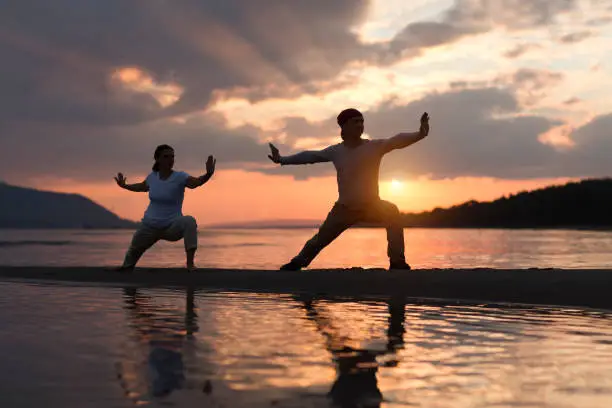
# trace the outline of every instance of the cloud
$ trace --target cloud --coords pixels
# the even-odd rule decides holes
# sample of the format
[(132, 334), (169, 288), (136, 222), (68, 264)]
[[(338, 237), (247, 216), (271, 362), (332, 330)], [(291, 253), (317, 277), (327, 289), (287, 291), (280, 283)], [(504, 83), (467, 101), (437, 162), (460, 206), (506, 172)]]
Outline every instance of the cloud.
[[(496, 177), (504, 179), (523, 179), (545, 177), (574, 177), (605, 174), (609, 161), (605, 153), (612, 148), (608, 130), (612, 124), (612, 115), (599, 117), (570, 134), (575, 143), (575, 147), (559, 150), (538, 140), (540, 136), (564, 123), (559, 121), (524, 112), (515, 88), (488, 86), (479, 88), (457, 88), (444, 92), (434, 92), (417, 101), (399, 105), (393, 99), (365, 113), (366, 131), (372, 138), (386, 138), (403, 131), (417, 131), (420, 114), (424, 111), (430, 112), (432, 129), (429, 137), (406, 149), (390, 153), (383, 160), (381, 178), (427, 176), (435, 179), (461, 177)], [(32, 123), (15, 126), (2, 125), (0, 131), (10, 152), (0, 163), (0, 174), (9, 181), (19, 183), (45, 175), (82, 181), (109, 179), (119, 170), (131, 176), (149, 172), (154, 146), (166, 142), (175, 147), (177, 154), (177, 168), (195, 172), (203, 171), (206, 155), (213, 154), (217, 157), (219, 170), (238, 168), (272, 175), (291, 174), (297, 179), (334, 175), (334, 167), (330, 164), (279, 167), (269, 163), (267, 143), (260, 129), (250, 126), (227, 130), (220, 116), (199, 116), (182, 123), (166, 120), (137, 125), (105, 128), (79, 125), (43, 125)], [(320, 146), (340, 142), (338, 127), (333, 116), (323, 121), (313, 123), (300, 118), (287, 118), (285, 127), (279, 131), (287, 136), (277, 145), (285, 156), (303, 149), (295, 146), (303, 139), (320, 139)]]
[(553, 87), (558, 85), (563, 81), (565, 77), (563, 73), (542, 69), (522, 68), (510, 73), (501, 74), (493, 78), (474, 81), (459, 81), (451, 82), (450, 86), (452, 90), (475, 89), (490, 87), (498, 87), (512, 90), (513, 94), (517, 99), (521, 106), (529, 107), (534, 105), (543, 98), (547, 96), (547, 92)]
[(564, 35), (558, 40), (562, 43), (570, 44), (571, 43), (577, 43), (582, 41), (592, 36), (594, 34), (590, 31), (579, 31), (581, 32), (576, 32)]
[[(436, 178), (464, 176), (491, 176), (503, 178), (529, 178), (547, 174), (546, 165), (554, 159), (556, 152), (551, 147), (538, 142), (538, 136), (560, 123), (543, 117), (520, 114), (519, 102), (511, 90), (491, 87), (476, 89), (463, 89), (442, 93), (433, 93), (418, 101), (399, 107), (390, 102), (365, 113), (366, 132), (374, 138), (387, 138), (399, 132), (418, 130), (419, 117), (425, 110), (432, 116), (432, 132), (428, 138), (405, 150), (392, 152), (384, 159), (381, 176), (386, 178), (426, 175)], [(309, 176), (329, 175), (334, 173), (333, 166), (324, 164), (304, 166), (285, 166), (280, 169), (268, 169), (267, 174), (294, 174), (300, 179)], [(316, 124), (292, 121), (290, 125), (297, 134), (308, 135), (320, 133), (328, 136), (333, 117)], [(294, 150), (280, 153), (288, 154)]]
[[(422, 100), (403, 107), (397, 107), (373, 113), (374, 117), (368, 120), (368, 126), (373, 127), (382, 135), (392, 135), (399, 131), (415, 131), (418, 127), (418, 115), (423, 111), (428, 111), (432, 117), (432, 129), (431, 136), (415, 145), (410, 150), (392, 152), (385, 161), (384, 169), (387, 174), (421, 175), (430, 174), (432, 178), (441, 178), (461, 176), (489, 176), (503, 178), (526, 178), (542, 176), (546, 171), (546, 165), (554, 156), (555, 152), (548, 146), (541, 144), (537, 136), (555, 126), (556, 122), (543, 117), (521, 114), (519, 103), (511, 91), (497, 88), (483, 88), (430, 95)], [(411, 126), (406, 123), (408, 118), (413, 118)]]
[[(11, 154), (0, 162), (0, 174), (3, 179), (21, 183), (42, 176), (48, 176), (84, 181), (108, 179), (119, 171), (129, 174), (148, 174), (153, 161), (152, 155), (156, 145), (169, 144), (176, 149), (176, 168), (196, 172), (203, 172), (206, 158), (211, 153), (218, 159), (217, 165), (220, 170), (230, 168), (249, 168), (249, 165), (260, 166), (267, 163), (267, 144), (258, 142), (259, 129), (247, 126), (232, 130), (225, 129), (221, 120), (214, 118), (195, 118), (181, 124), (166, 120), (131, 126), (111, 127), (104, 129), (95, 126), (22, 124), (15, 126), (6, 126), (2, 129), (4, 146), (10, 147)], [(287, 148), (281, 143), (280, 148)]]
[[(376, 64), (393, 62), (433, 46), (450, 43), (466, 35), (481, 33), (497, 26), (512, 30), (548, 24), (560, 13), (572, 8), (574, 1), (459, 0), (437, 21), (412, 22), (390, 42), (379, 44), (362, 44), (353, 28), (365, 22), (370, 4), (369, 0), (301, 1), (263, 0), (258, 2), (177, 0), (108, 0), (99, 2), (66, 0), (47, 2), (22, 0), (0, 13), (0, 53), (3, 63), (0, 67), (0, 121), (11, 121), (108, 125), (141, 123), (160, 118), (184, 115), (204, 108), (212, 101), (230, 92), (242, 93), (252, 99), (276, 96), (291, 97), (303, 92), (316, 93), (343, 86), (335, 77), (352, 63)], [(127, 87), (116, 80), (118, 72), (127, 69), (138, 69), (151, 85), (147, 88)], [(152, 89), (177, 89), (173, 103), (164, 103)]]
[[(192, 112), (207, 106), (214, 92), (232, 89), (270, 87), (272, 92), (303, 85), (313, 90), (313, 83), (332, 79), (350, 61), (359, 60), (369, 47), (361, 44), (350, 29), (365, 18), (368, 4), (366, 0), (291, 2), (272, 0), (245, 3), (237, 0), (223, 2), (187, 0), (152, 0), (85, 2), (62, 0), (47, 2), (24, 0), (4, 9), (0, 16), (0, 53), (3, 63), (0, 69), (0, 84), (4, 92), (0, 96), (0, 119), (86, 124), (130, 124)], [(145, 73), (153, 83), (162, 86), (173, 84), (183, 90), (176, 103), (165, 107), (148, 92), (133, 91), (128, 95), (111, 79), (116, 70), (132, 66)]]
[[(575, 6), (572, 0), (458, 0), (436, 20), (410, 23), (388, 43), (362, 44), (353, 29), (367, 18), (368, 0), (301, 1), (263, 0), (257, 2), (176, 0), (35, 1), (23, 0), (0, 12), (0, 141), (12, 154), (0, 163), (0, 174), (7, 179), (31, 178), (50, 173), (82, 180), (106, 178), (120, 170), (129, 173), (148, 171), (153, 148), (160, 143), (170, 143), (177, 148), (177, 164), (184, 168), (200, 168), (207, 154), (217, 154), (219, 168), (244, 167), (266, 172), (292, 172), (302, 177), (333, 172), (329, 167), (291, 169), (267, 169), (267, 148), (260, 128), (244, 126), (230, 131), (219, 118), (195, 117), (181, 124), (172, 120), (205, 110), (208, 105), (231, 92), (253, 98), (291, 98), (299, 94), (325, 92), (344, 85), (337, 75), (352, 64), (385, 64), (419, 54), (423, 50), (498, 28), (512, 31), (544, 27)], [(406, 118), (418, 118), (422, 109), (430, 110), (435, 122), (433, 136), (414, 148), (425, 155), (415, 157), (394, 153), (386, 162), (391, 170), (413, 174), (432, 171), (437, 177), (455, 174), (522, 174), (549, 159), (550, 148), (537, 142), (537, 136), (555, 124), (544, 117), (521, 115), (520, 92), (540, 94), (562, 79), (558, 74), (524, 69), (495, 82), (459, 85), (447, 93), (432, 94), (414, 103), (399, 108), (390, 102), (367, 115), (372, 132), (386, 137), (406, 124)], [(326, 140), (338, 135), (333, 118), (323, 123), (309, 123), (298, 117), (286, 119), (283, 151), (305, 138)], [(512, 152), (525, 167), (519, 171), (504, 155)], [(400, 157), (410, 157), (408, 166)]]
[(604, 16), (602, 17), (592, 18), (586, 22), (586, 25), (591, 26), (601, 26), (609, 24), (612, 20), (612, 16)]
[(608, 113), (594, 118), (589, 122), (578, 128), (573, 131), (569, 136), (576, 145), (569, 151), (565, 152), (560, 159), (558, 163), (559, 171), (563, 171), (578, 177), (610, 177), (609, 153), (612, 149), (612, 138), (610, 132), (612, 125), (612, 113)]
[(466, 29), (482, 31), (490, 29), (492, 26), (504, 28), (508, 30), (517, 30), (541, 27), (553, 23), (558, 15), (571, 11), (576, 7), (577, 0), (532, 0), (528, 1), (520, 0), (457, 0), (453, 8), (448, 11), (446, 20)]
[(532, 106), (546, 96), (549, 89), (554, 86), (560, 84), (564, 77), (563, 73), (545, 70), (531, 69), (520, 69), (512, 75), (508, 77), (500, 76), (494, 81), (497, 83), (506, 84), (516, 90), (516, 95), (523, 106)]
[[(601, 176), (609, 172), (609, 160), (605, 153), (612, 149), (612, 138), (609, 133), (612, 123), (612, 115), (605, 115), (574, 131), (570, 136), (575, 143), (573, 147), (559, 149), (540, 141), (541, 136), (554, 129), (564, 126), (564, 122), (524, 112), (516, 87), (490, 87), (476, 88), (456, 88), (444, 93), (433, 93), (422, 99), (406, 105), (396, 105), (391, 101), (374, 110), (364, 112), (366, 123), (366, 132), (374, 138), (386, 138), (403, 131), (417, 131), (419, 115), (424, 111), (430, 112), (432, 129), (429, 137), (406, 149), (392, 152), (382, 162), (381, 177), (386, 179), (425, 176), (435, 179), (461, 177), (495, 177), (503, 179), (529, 179), (533, 178)], [(300, 179), (334, 174), (333, 166), (325, 164), (302, 166), (286, 166), (281, 169), (266, 169), (267, 174), (293, 174)], [(296, 134), (311, 136), (315, 134), (328, 135), (332, 127), (333, 117), (315, 124), (305, 122), (291, 121), (291, 127)], [(537, 88), (545, 88), (548, 77), (523, 73), (516, 76), (530, 83), (535, 82)], [(280, 152), (289, 155), (300, 149)]]
[(542, 47), (537, 44), (531, 43), (526, 43), (522, 44), (519, 44), (513, 48), (503, 53), (504, 57), (511, 59), (517, 58), (523, 55), (529, 51), (530, 50), (540, 48)]
[(398, 58), (403, 58), (418, 55), (424, 48), (448, 44), (467, 36), (481, 34), (497, 28), (502, 28), (508, 31), (516, 31), (539, 28), (553, 23), (558, 15), (574, 10), (577, 0), (456, 0), (453, 5), (441, 16), (440, 21), (418, 22), (408, 24), (389, 44), (382, 56), (382, 61), (393, 61)]
[(580, 98), (576, 97), (573, 97), (568, 99), (563, 102), (564, 105), (574, 105), (581, 102), (582, 101)]

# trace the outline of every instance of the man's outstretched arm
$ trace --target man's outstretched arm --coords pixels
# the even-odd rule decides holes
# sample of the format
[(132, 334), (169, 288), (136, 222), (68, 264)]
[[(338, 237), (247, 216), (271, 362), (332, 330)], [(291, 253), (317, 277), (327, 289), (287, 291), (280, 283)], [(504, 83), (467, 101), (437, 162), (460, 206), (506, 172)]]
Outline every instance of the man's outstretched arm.
[(323, 162), (328, 162), (332, 160), (329, 148), (318, 151), (305, 151), (289, 156), (280, 156), (278, 149), (274, 145), (270, 143), (271, 154), (267, 156), (275, 163), (283, 165), (288, 165), (311, 164)]
[(385, 153), (397, 149), (401, 149), (411, 145), (423, 139), (428, 135), (429, 131), (429, 115), (425, 112), (421, 118), (421, 123), (419, 131), (415, 132), (410, 132), (400, 133), (388, 139), (384, 140), (384, 147)]

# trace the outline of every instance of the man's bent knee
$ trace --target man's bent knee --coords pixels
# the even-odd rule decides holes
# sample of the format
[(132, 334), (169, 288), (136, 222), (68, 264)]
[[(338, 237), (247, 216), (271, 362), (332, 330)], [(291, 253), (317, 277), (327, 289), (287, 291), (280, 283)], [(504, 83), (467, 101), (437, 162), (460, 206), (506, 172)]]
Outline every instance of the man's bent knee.
[(399, 208), (396, 204), (386, 201), (381, 201), (382, 206), (383, 204), (384, 211), (388, 213), (390, 215), (399, 215), (400, 213)]

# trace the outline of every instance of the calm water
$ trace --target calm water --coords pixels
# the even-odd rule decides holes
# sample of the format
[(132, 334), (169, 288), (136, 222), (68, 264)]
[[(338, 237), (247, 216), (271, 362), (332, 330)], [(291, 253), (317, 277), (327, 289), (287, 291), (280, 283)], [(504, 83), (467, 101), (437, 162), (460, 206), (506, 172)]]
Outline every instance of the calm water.
[[(198, 292), (50, 284), (40, 285), (0, 281), (0, 408), (58, 407), (62, 408), (152, 406), (196, 407), (480, 407), (612, 407), (612, 313), (573, 309), (411, 304), (399, 299), (380, 301), (315, 299), (286, 295)], [(607, 268), (612, 264), (612, 232), (408, 229), (406, 233), (407, 258), (416, 268), (441, 267), (522, 267)], [(131, 238), (131, 231), (0, 231), (0, 265), (76, 265), (105, 266), (119, 263)], [(315, 230), (304, 229), (284, 230), (205, 230), (200, 233), (199, 265), (203, 267), (276, 268), (296, 253)], [(357, 229), (348, 231), (322, 253), (311, 267), (387, 267), (385, 230)], [(145, 266), (183, 266), (182, 244), (162, 242), (147, 253), (141, 263)]]
[(334, 402), (341, 407), (556, 407), (612, 407), (612, 315), (603, 312), (566, 309), (407, 304), (398, 299), (390, 301), (337, 301), (277, 295), (215, 293), (145, 289), (0, 283), (0, 317), (1, 327), (0, 394), (3, 408), (50, 406), (63, 408), (151, 406), (198, 407), (332, 407)]
[[(474, 267), (517, 268), (539, 267), (586, 268), (609, 268), (612, 263), (612, 232), (516, 230), (405, 229), (407, 261), (417, 268), (451, 268)], [(51, 265), (108, 266), (120, 263), (131, 238), (132, 231), (36, 231), (0, 230), (0, 265)], [(263, 269), (276, 268), (294, 256), (315, 231), (311, 229), (227, 230), (201, 230), (197, 262), (202, 267), (250, 268)], [(310, 267), (387, 267), (385, 230), (381, 229), (351, 229), (343, 234), (317, 257)], [(141, 266), (184, 266), (184, 254), (181, 243), (160, 242), (144, 255)]]

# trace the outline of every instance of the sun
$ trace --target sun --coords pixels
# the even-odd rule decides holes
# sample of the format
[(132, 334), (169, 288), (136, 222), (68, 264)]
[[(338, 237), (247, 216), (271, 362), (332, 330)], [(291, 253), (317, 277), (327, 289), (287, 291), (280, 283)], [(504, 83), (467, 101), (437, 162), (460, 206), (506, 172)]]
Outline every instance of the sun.
[(401, 181), (394, 179), (392, 179), (390, 185), (392, 191), (394, 192), (398, 192), (402, 190), (403, 188), (403, 184)]

